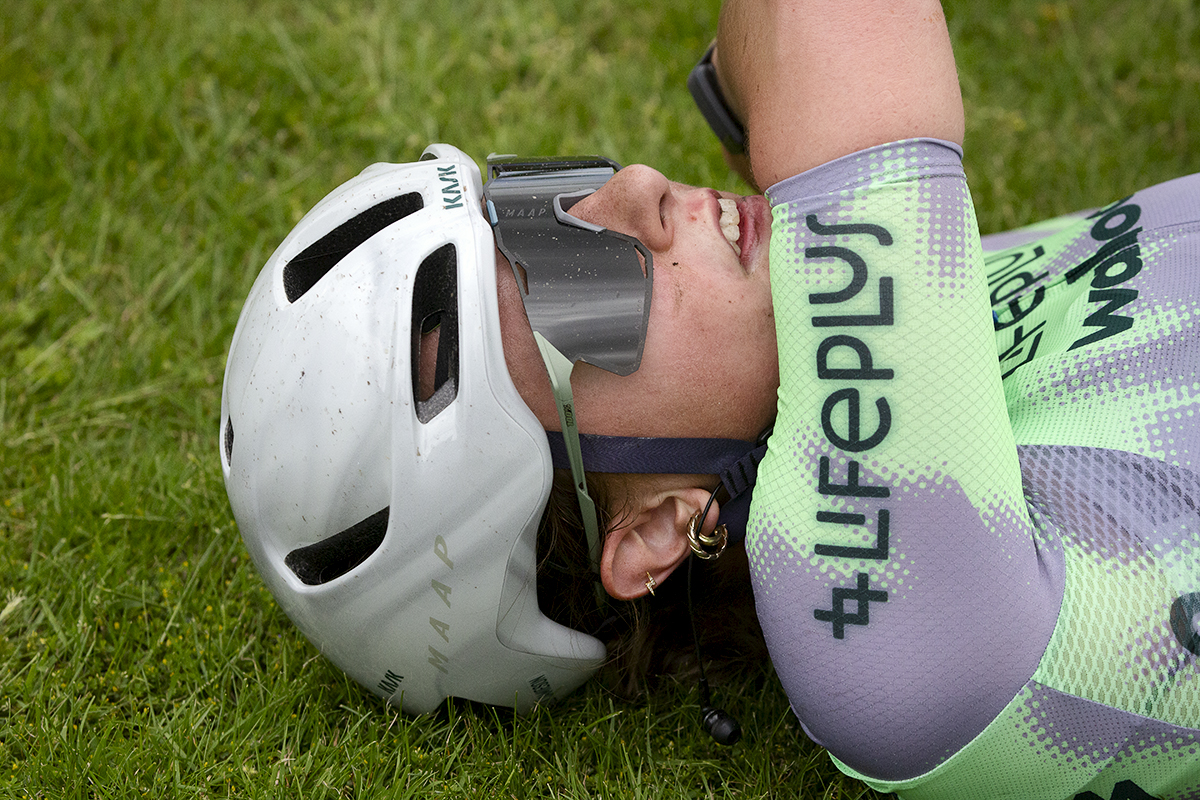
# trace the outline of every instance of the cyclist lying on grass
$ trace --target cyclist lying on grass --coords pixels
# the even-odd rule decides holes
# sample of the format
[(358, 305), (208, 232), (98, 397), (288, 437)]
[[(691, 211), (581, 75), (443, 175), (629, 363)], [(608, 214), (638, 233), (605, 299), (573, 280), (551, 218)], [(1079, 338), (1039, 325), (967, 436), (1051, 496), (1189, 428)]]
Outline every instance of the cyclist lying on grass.
[(1181, 178), (1080, 214), (981, 241), (962, 167), (963, 112), (949, 37), (937, 2), (726, 2), (715, 49), (695, 73), (697, 94), (739, 171), (766, 194), (745, 197), (672, 183), (653, 169), (592, 159), (491, 159), (486, 185), (471, 159), (448, 145), (431, 145), (422, 163), (374, 166), (318, 204), (268, 262), (242, 315), (226, 369), (221, 450), (231, 501), (253, 557), (282, 606), (321, 650), (368, 688), (411, 711), (429, 711), (450, 695), (523, 709), (567, 693), (609, 660), (630, 674), (661, 669), (690, 648), (685, 570), (699, 557), (696, 613), (709, 655), (758, 656), (759, 631), (802, 726), (848, 773), (905, 798), (1189, 797), (1200, 790), (1200, 632), (1200, 476), (1196, 471), (1194, 291), (1200, 182)]

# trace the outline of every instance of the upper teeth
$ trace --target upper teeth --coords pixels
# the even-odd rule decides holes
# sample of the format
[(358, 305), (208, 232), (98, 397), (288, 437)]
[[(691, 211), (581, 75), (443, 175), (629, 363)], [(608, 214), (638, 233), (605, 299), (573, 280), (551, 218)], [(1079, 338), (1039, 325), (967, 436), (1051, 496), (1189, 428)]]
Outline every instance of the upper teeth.
[(737, 208), (736, 201), (729, 199), (719, 199), (720, 213), (720, 218), (719, 222), (721, 230), (730, 245), (739, 256), (741, 252), (739, 243), (740, 233), (739, 225), (740, 221), (740, 215)]

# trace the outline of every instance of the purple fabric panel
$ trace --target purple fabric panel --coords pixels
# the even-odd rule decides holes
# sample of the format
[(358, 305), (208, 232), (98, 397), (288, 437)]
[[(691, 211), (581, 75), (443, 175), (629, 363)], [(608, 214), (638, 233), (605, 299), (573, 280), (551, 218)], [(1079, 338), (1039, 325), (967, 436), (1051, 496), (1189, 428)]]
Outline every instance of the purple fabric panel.
[[(1028, 499), (1035, 518), (1111, 575), (1134, 579), (1141, 573), (1164, 576), (1180, 598), (1200, 589), (1200, 577), (1195, 570), (1200, 539), (1200, 477), (1189, 470), (1135, 454), (1099, 448), (1056, 446), (1024, 446), (1019, 448)], [(1145, 604), (1143, 620), (1122, 647), (1122, 661), (1113, 665), (1113, 675), (1150, 682), (1167, 681), (1176, 692), (1200, 679), (1195, 654), (1187, 649), (1172, 625), (1170, 601)]]
[[(868, 185), (886, 171), (890, 173), (888, 182), (904, 182), (919, 178), (928, 179), (944, 174), (960, 179), (963, 175), (961, 163), (962, 149), (952, 142), (926, 138), (888, 145), (839, 158), (808, 171), (781, 181), (768, 188), (765, 193), (772, 206), (828, 193), (831, 189), (850, 190)], [(911, 158), (907, 168), (897, 170), (895, 160), (875, 160), (863, 157), (863, 153), (870, 153), (874, 150), (896, 149), (899, 145), (910, 152), (917, 151), (917, 158)]]
[(1029, 503), (1043, 519), (1052, 521), (1084, 551), (1095, 553), (1098, 558), (1128, 561), (1142, 555), (1129, 552), (1131, 544), (1140, 543), (1142, 550), (1162, 560), (1178, 549), (1191, 550), (1200, 542), (1200, 477), (1193, 471), (1132, 453), (1101, 448), (1048, 445), (1018, 447)]
[(1048, 222), (981, 236), (981, 243), (985, 254), (1022, 246), (1042, 238), (1051, 233), (1055, 232), (1078, 222), (1079, 218), (1088, 216), (1092, 210), (1088, 210), (1067, 215)]

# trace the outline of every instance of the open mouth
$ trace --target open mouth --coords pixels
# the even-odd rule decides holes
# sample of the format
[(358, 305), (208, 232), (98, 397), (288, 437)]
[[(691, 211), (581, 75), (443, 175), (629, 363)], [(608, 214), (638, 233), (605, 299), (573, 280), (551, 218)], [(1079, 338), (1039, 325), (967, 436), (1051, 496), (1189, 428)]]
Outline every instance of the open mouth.
[(718, 200), (720, 210), (719, 225), (722, 233), (736, 254), (740, 257), (741, 253), (740, 241), (740, 214), (735, 200), (722, 198)]

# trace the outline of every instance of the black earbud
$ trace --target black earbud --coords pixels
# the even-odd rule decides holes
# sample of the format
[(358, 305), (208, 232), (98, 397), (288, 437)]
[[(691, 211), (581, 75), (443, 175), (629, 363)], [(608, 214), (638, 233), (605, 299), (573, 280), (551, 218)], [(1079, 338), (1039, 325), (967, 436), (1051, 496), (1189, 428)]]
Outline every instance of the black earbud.
[(737, 720), (723, 710), (712, 707), (709, 689), (706, 679), (702, 677), (700, 687), (702, 707), (701, 712), (701, 724), (711, 737), (718, 743), (724, 745), (733, 745), (740, 739), (742, 731)]

